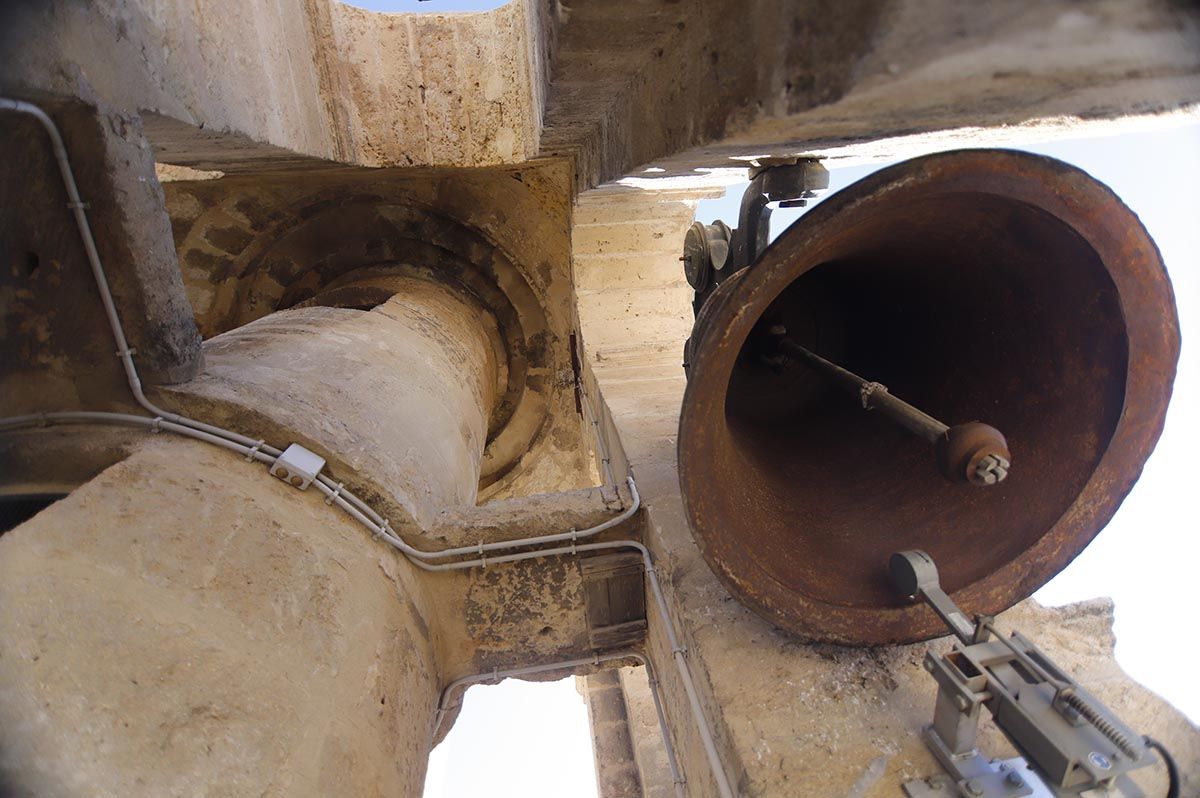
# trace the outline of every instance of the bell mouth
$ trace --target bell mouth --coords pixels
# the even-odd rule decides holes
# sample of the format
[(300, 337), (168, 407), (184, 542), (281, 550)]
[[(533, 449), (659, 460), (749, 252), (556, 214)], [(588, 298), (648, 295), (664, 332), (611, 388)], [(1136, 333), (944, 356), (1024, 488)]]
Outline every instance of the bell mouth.
[[(897, 597), (889, 585), (886, 566), (893, 551), (923, 548), (937, 561), (943, 585), (968, 612), (996, 613), (1030, 594), (1067, 564), (1107, 522), (1133, 484), (1160, 433), (1179, 347), (1173, 300), (1159, 254), (1137, 219), (1110, 191), (1083, 173), (1050, 159), (1015, 152), (975, 150), (926, 157), (888, 168), (823, 202), (785, 233), (754, 267), (725, 284), (699, 317), (679, 439), (680, 478), (690, 525), (706, 560), (735, 596), (779, 626), (802, 635), (838, 642), (873, 643), (922, 639), (942, 631), (932, 614)], [(986, 489), (948, 482), (938, 471), (932, 446), (883, 418), (804, 363), (774, 356), (770, 336), (780, 334), (842, 365), (951, 425), (980, 420), (1003, 431), (1014, 458), (1007, 480)]]

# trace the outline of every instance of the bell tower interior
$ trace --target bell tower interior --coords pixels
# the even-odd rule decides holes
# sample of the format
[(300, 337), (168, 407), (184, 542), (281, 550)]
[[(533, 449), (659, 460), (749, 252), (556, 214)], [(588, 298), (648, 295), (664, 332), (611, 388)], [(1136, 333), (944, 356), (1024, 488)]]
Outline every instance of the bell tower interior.
[[(1200, 737), (1191, 708), (1142, 686), (1114, 655), (1114, 605), (1104, 599), (1048, 608), (1029, 598), (1093, 544), (1162, 450), (1187, 448), (1188, 361), (1179, 330), (1195, 284), (1156, 225), (1073, 160), (1026, 153), (1032, 146), (1141, 130), (1194, 143), (1200, 111), (1200, 9), (1176, 2), (735, 2), (731, 0), (515, 0), (465, 12), (450, 0), (379, 12), (336, 0), (48, 2), (0, 7), (0, 653), (0, 795), (422, 795), (431, 751), (455, 728), (472, 685), (574, 678), (590, 719), (596, 798), (731, 798), (794, 795), (1016, 798), (1036, 775), (1056, 797), (1200, 795)], [(1108, 567), (1114, 584), (1156, 574), (1146, 591), (1163, 616), (1187, 615), (1183, 562), (1156, 543)], [(1178, 208), (1195, 207), (1194, 158), (1156, 183)], [(1191, 517), (1171, 503), (1158, 522), (1186, 555)], [(1167, 635), (1157, 659), (1189, 662), (1185, 634)], [(697, 211), (744, 190), (719, 226)], [(830, 191), (827, 177), (892, 164)], [(769, 243), (767, 220), (807, 207)], [(539, 774), (555, 758), (528, 750)]]

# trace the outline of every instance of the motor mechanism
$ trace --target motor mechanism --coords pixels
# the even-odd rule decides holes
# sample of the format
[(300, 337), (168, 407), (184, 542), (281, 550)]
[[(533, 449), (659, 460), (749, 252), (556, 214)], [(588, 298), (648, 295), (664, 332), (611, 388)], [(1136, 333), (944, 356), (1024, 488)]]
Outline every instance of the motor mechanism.
[[(890, 578), (898, 597), (926, 603), (960, 641), (950, 652), (938, 655), (928, 651), (923, 665), (939, 684), (933, 723), (924, 730), (925, 742), (949, 778), (939, 776), (906, 782), (903, 786), (907, 798), (1020, 798), (1037, 794), (1063, 798), (1145, 798), (1128, 773), (1153, 763), (1146, 741), (1020, 633), (1002, 636), (990, 616), (978, 616), (972, 622), (942, 589), (933, 557), (921, 550), (893, 553), (889, 561)], [(987, 759), (976, 746), (980, 709), (987, 708), (995, 724), (1024, 756), (1004, 761)], [(1169, 755), (1162, 749), (1163, 760), (1170, 763)]]

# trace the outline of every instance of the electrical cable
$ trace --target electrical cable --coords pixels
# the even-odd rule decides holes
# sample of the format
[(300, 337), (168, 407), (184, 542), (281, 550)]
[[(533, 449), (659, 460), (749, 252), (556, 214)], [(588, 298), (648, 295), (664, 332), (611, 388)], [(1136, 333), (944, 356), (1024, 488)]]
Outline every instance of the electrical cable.
[[(641, 542), (625, 540), (578, 545), (577, 540), (617, 526), (637, 512), (641, 500), (631, 473), (626, 480), (632, 496), (631, 506), (612, 519), (584, 530), (428, 552), (416, 549), (392, 532), (389, 523), (372, 508), (329, 476), (320, 473), (312, 482), (331, 505), (335, 504), (407, 557), (412, 564), (426, 571), (456, 570), (601, 549), (634, 547), (641, 553), (644, 566), (667, 637), (712, 774), (722, 798), (734, 798), (734, 793), (717, 752), (711, 728), (703, 711), (686, 656), (686, 650), (680, 643), (648, 549)], [(155, 432), (164, 430), (226, 448), (271, 466), (283, 452), (259, 440), (161, 409), (145, 396), (139, 375), (103, 269), (86, 214), (87, 205), (81, 199), (60, 132), (51, 118), (39, 107), (28, 102), (0, 97), (0, 109), (33, 115), (48, 134), (89, 263), (131, 391), (139, 405), (154, 415), (150, 418), (121, 413), (90, 411), (47, 412), (0, 419), (0, 430), (61, 423), (107, 423), (148, 427)], [(572, 546), (529, 551), (487, 559), (486, 552), (557, 542), (571, 540)], [(588, 410), (602, 451), (602, 463), (615, 489), (607, 443), (589, 402)], [(422, 560), (479, 553), (479, 559), (440, 564), (428, 564)]]
[(1176, 762), (1165, 746), (1160, 742), (1149, 736), (1143, 736), (1144, 744), (1158, 753), (1166, 768), (1168, 779), (1168, 788), (1165, 798), (1180, 798), (1180, 780)]

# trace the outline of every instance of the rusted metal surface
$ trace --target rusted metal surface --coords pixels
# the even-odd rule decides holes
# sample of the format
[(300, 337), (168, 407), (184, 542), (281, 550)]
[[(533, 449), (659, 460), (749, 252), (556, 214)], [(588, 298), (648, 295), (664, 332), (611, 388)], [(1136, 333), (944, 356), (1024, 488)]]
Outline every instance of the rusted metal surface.
[(979, 422), (967, 422), (950, 428), (937, 444), (936, 451), (939, 468), (947, 479), (964, 481), (979, 486), (991, 486), (1001, 483), (1010, 473), (1012, 455), (1008, 448), (1007, 441), (1001, 432), (993, 427)]
[[(1109, 520), (1138, 477), (1162, 429), (1179, 351), (1178, 325), (1171, 287), (1156, 246), (1135, 216), (1109, 189), (1074, 167), (1043, 157), (1001, 150), (966, 150), (916, 159), (876, 173), (815, 207), (775, 243), (755, 266), (722, 283), (698, 315), (678, 443), (681, 485), (689, 523), (705, 559), (735, 597), (781, 628), (811, 638), (852, 645), (922, 640), (942, 631), (932, 612), (896, 599), (887, 582), (887, 559), (898, 549), (924, 548), (939, 562), (943, 586), (968, 613), (997, 613), (1032, 593), (1074, 558)], [(759, 332), (781, 323), (798, 343), (872, 378), (951, 425), (983, 418), (1003, 431), (1018, 466), (1003, 483), (981, 490), (946, 482), (929, 461), (936, 456), (923, 441), (850, 403), (814, 371), (796, 363), (770, 367), (756, 350)]]

